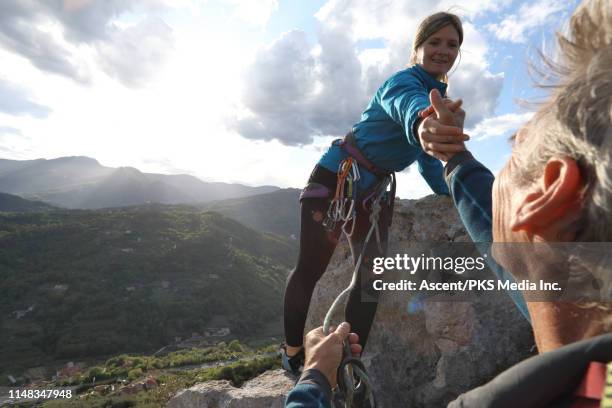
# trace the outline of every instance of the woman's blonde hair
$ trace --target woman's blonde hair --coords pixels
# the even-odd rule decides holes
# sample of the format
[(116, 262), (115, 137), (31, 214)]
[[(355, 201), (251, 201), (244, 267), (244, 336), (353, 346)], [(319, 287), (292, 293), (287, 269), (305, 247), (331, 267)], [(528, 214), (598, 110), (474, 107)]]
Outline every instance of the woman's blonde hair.
[[(422, 20), (417, 29), (413, 42), (411, 56), (409, 66), (417, 65), (417, 51), (429, 37), (441, 29), (451, 24), (457, 31), (459, 36), (459, 46), (461, 46), (463, 39), (463, 30), (460, 18), (454, 14), (446, 12), (439, 12), (429, 16)], [(442, 82), (447, 82), (448, 80), (447, 76), (445, 75)]]

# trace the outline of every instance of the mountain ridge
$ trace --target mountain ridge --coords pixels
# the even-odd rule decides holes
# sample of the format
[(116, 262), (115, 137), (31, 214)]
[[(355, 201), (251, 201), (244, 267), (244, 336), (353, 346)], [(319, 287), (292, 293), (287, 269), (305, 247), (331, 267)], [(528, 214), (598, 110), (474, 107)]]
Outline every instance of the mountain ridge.
[(149, 202), (157, 202), (163, 204), (192, 204), (243, 197), (276, 191), (278, 187), (265, 185), (257, 187), (219, 182), (206, 182), (194, 176), (186, 174), (170, 175), (143, 172), (133, 167), (126, 166), (115, 168), (101, 165), (96, 159), (84, 156), (69, 156), (52, 159), (20, 160), (0, 159), (0, 191), (32, 200), (43, 201), (55, 206), (76, 209), (91, 209), (145, 204)]

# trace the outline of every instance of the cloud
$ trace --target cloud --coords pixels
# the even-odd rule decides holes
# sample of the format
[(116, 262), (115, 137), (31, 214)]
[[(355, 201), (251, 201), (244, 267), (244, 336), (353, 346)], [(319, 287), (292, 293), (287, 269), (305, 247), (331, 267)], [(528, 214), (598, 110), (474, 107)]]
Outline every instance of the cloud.
[[(438, 11), (439, 0), (409, 1), (363, 0), (330, 0), (314, 15), (326, 29), (344, 32), (355, 41), (362, 39), (384, 39), (390, 43), (392, 48), (396, 45), (409, 46), (415, 29), (422, 18), (434, 11)], [(405, 48), (402, 53), (408, 53), (411, 48)], [(404, 61), (408, 61), (409, 55), (404, 55)]]
[(43, 25), (49, 22), (42, 13), (45, 6), (27, 0), (23, 1), (5, 0), (0, 3), (0, 43), (6, 48), (24, 57), (40, 70), (46, 71), (71, 78), (83, 83), (89, 82), (90, 78), (86, 68), (76, 60), (71, 51), (49, 32), (51, 27)]
[(463, 108), (466, 112), (466, 119), (465, 126), (470, 127), (493, 114), (498, 103), (499, 98), (503, 85), (504, 77), (503, 73), (493, 75), (480, 66), (474, 64), (462, 63), (461, 68), (454, 73), (449, 87), (449, 96), (453, 99), (462, 98), (464, 102)]
[(533, 117), (533, 112), (527, 112), (525, 113), (510, 113), (489, 118), (488, 118), (477, 124), (474, 128), (467, 130), (467, 133), (471, 136), (472, 140), (481, 141), (489, 138), (506, 136), (506, 135), (517, 130)]
[(267, 140), (276, 139), (287, 145), (300, 145), (312, 143), (314, 137), (320, 135), (336, 135), (346, 133), (359, 117), (360, 112), (367, 100), (360, 83), (361, 75), (360, 64), (350, 40), (339, 32), (322, 30), (319, 37), (321, 47), (314, 47), (310, 45), (304, 32), (295, 30), (285, 34), (271, 45), (258, 53), (253, 64), (247, 70), (248, 81), (243, 94), (242, 102), (251, 114), (245, 117), (232, 119), (229, 125), (245, 138)]
[(260, 0), (256, 1), (252, 0), (223, 0), (227, 3), (235, 7), (234, 15), (239, 19), (250, 24), (261, 26), (265, 26), (272, 14), (279, 9), (279, 5), (278, 0)]
[(20, 129), (9, 126), (0, 125), (0, 154), (5, 158), (21, 159), (26, 157), (32, 153), (32, 147), (31, 149), (32, 139), (22, 134)]
[[(412, 36), (420, 19), (434, 11), (439, 4), (437, 0), (422, 2), (392, 2), (367, 0), (330, 0), (315, 14), (320, 23), (317, 43), (310, 45), (304, 32), (294, 31), (285, 34), (260, 52), (246, 71), (242, 103), (246, 113), (229, 121), (229, 127), (248, 139), (277, 140), (286, 145), (304, 145), (312, 143), (315, 136), (342, 136), (359, 120), (361, 113), (376, 90), (391, 74), (404, 68), (409, 61)], [(494, 113), (503, 85), (503, 74), (490, 73), (487, 59), (488, 47), (482, 34), (471, 23), (465, 22), (464, 54), (460, 65), (451, 78), (452, 97), (463, 97), (468, 113), (467, 125), (472, 125)], [(385, 48), (362, 49), (363, 40), (374, 40)]]
[(462, 44), (460, 60), (450, 74), (448, 94), (452, 99), (460, 98), (464, 100), (463, 109), (467, 112), (465, 127), (471, 127), (485, 118), (493, 115), (503, 88), (504, 78), (503, 73), (494, 74), (489, 71), (488, 57), (490, 53), (488, 45), (481, 32), (471, 22), (464, 22), (464, 43)]
[[(27, 59), (40, 70), (60, 75), (85, 84), (91, 82), (91, 69), (88, 57), (90, 51), (94, 52), (105, 71), (129, 86), (142, 85), (153, 73), (152, 65), (159, 67), (172, 44), (172, 30), (160, 20), (147, 15), (165, 9), (162, 0), (140, 0), (128, 2), (121, 0), (94, 1), (90, 0), (59, 0), (44, 2), (29, 0), (3, 0), (0, 4), (0, 45), (13, 52)], [(126, 27), (117, 23), (117, 19), (124, 14), (138, 10), (146, 17), (142, 21)]]
[(498, 13), (513, 3), (514, 0), (462, 0), (460, 7), (457, 3), (457, 0), (441, 0), (438, 5), (438, 9), (452, 12), (464, 17), (471, 17), (476, 18), (488, 13)]
[(144, 86), (148, 81), (161, 67), (174, 43), (171, 29), (162, 19), (150, 17), (134, 25), (122, 30), (114, 29), (109, 35), (109, 41), (98, 43), (96, 47), (98, 51), (98, 59), (103, 70), (109, 75), (118, 79), (127, 86), (134, 87)]
[(526, 35), (535, 28), (549, 22), (552, 16), (563, 10), (567, 6), (562, 2), (551, 0), (542, 0), (535, 2), (528, 2), (522, 5), (517, 13), (509, 16), (497, 24), (489, 24), (485, 27), (494, 34), (498, 39), (508, 41), (515, 43), (525, 43), (527, 39)]
[(22, 133), (19, 129), (9, 126), (4, 126), (0, 125), (0, 136), (5, 135), (16, 135), (20, 136), (23, 134)]
[(24, 89), (0, 78), (0, 111), (12, 115), (19, 115), (17, 116), (28, 115), (37, 118), (45, 118), (51, 113), (51, 109), (47, 106), (41, 105), (31, 100), (28, 92)]
[[(292, 31), (284, 34), (269, 46), (261, 50), (246, 71), (246, 82), (241, 101), (248, 114), (230, 120), (229, 127), (248, 139), (270, 140), (275, 139), (286, 145), (309, 145), (316, 136), (342, 136), (357, 122), (371, 95), (387, 76), (393, 72), (392, 66), (400, 67), (406, 63), (396, 65), (400, 57), (395, 50), (400, 47), (389, 47), (377, 55), (359, 54), (355, 43), (362, 38), (385, 38), (390, 35), (387, 24), (359, 24), (376, 6), (378, 2), (331, 0), (316, 15), (320, 22), (317, 44), (308, 43), (306, 34), (300, 31)], [(374, 29), (368, 31), (365, 27), (386, 27), (387, 31)], [(377, 17), (381, 21), (387, 17), (387, 13)], [(364, 32), (356, 32), (356, 27), (363, 27)], [(382, 59), (386, 62), (382, 65), (376, 63)], [(409, 56), (403, 55), (406, 62)], [(398, 24), (393, 27), (404, 27)]]
[(411, 39), (418, 24), (423, 18), (437, 11), (449, 11), (460, 16), (464, 22), (490, 12), (498, 12), (510, 5), (515, 0), (470, 0), (462, 1), (459, 7), (456, 0), (425, 0), (416, 2), (408, 0), (399, 1), (377, 0), (328, 0), (316, 14), (317, 19), (330, 29), (340, 29), (350, 34), (353, 39), (363, 39), (384, 38), (388, 40), (404, 42), (405, 39)]

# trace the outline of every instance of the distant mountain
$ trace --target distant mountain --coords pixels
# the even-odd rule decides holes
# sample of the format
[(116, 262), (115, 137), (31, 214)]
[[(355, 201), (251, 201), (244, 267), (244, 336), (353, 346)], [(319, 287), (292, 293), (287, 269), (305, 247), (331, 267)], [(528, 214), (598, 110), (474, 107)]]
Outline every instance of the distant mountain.
[(41, 192), (62, 189), (69, 189), (82, 185), (94, 182), (112, 173), (114, 169), (102, 166), (95, 160), (86, 157), (64, 157), (50, 160), (41, 159), (22, 162), (9, 160), (3, 160), (0, 164), (0, 191), (22, 195), (31, 195)]
[(0, 212), (31, 212), (52, 210), (57, 208), (49, 205), (45, 203), (38, 201), (34, 201), (26, 200), (18, 196), (0, 192)]
[(60, 207), (90, 209), (145, 204), (149, 202), (167, 204), (191, 204), (249, 196), (276, 191), (278, 187), (269, 186), (251, 187), (238, 184), (211, 182), (205, 182), (193, 176), (187, 175), (167, 175), (141, 172), (134, 168), (129, 167), (113, 168), (100, 165), (95, 159), (76, 156), (48, 160), (44, 159), (21, 161), (0, 159), (0, 191), (19, 195), (24, 198), (44, 201)]
[(257, 230), (270, 232), (281, 235), (295, 238), (299, 236), (300, 224), (300, 208), (299, 201), (300, 189), (287, 188), (269, 193), (242, 198), (218, 201), (204, 204), (202, 208), (218, 212)]
[(8, 172), (18, 170), (21, 168), (29, 166), (37, 162), (45, 161), (44, 159), (30, 160), (24, 160), (22, 161), (16, 160), (0, 159), (0, 176)]
[(296, 244), (293, 240), (258, 232), (220, 214), (183, 206), (146, 205), (148, 206), (98, 210), (60, 210), (46, 213), (0, 214), (0, 377), (31, 367), (45, 365), (56, 359), (79, 359), (126, 352), (151, 352), (174, 341), (175, 336), (187, 338), (195, 332), (202, 334), (209, 327), (228, 327), (233, 335), (249, 336), (268, 323), (279, 319), (282, 314), (282, 296), (287, 274), (296, 258)]
[(137, 205), (144, 203), (151, 202), (166, 204), (188, 203), (196, 201), (194, 197), (168, 183), (165, 183), (161, 177), (156, 179), (133, 168), (129, 167), (123, 167), (118, 169), (91, 188), (87, 196), (81, 202), (80, 207), (89, 208), (119, 207)]

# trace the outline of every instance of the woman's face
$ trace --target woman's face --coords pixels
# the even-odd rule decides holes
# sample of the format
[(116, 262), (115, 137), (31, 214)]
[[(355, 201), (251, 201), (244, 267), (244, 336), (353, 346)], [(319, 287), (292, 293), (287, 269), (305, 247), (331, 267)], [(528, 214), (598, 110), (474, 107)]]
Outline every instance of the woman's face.
[(449, 72), (455, 61), (459, 52), (459, 35), (456, 29), (451, 25), (447, 25), (430, 36), (417, 50), (417, 60), (424, 70), (436, 78), (441, 78)]

